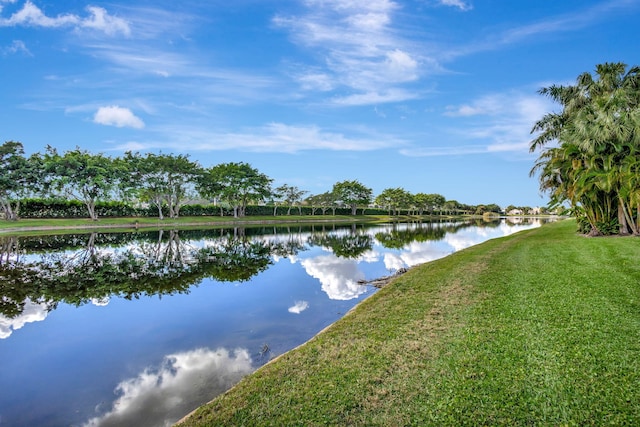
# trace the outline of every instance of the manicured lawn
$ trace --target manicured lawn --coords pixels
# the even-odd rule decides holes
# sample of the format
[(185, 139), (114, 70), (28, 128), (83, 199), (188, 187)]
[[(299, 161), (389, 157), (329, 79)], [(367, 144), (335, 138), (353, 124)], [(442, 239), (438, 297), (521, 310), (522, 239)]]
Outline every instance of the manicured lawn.
[(163, 220), (156, 218), (102, 218), (97, 221), (79, 218), (71, 219), (21, 219), (17, 221), (10, 221), (0, 220), (0, 233), (9, 234), (16, 234), (26, 232), (38, 232), (56, 230), (87, 230), (100, 229), (107, 230), (111, 229), (125, 230), (131, 230), (137, 228), (195, 227), (199, 228), (208, 227), (253, 225), (270, 223), (287, 224), (309, 223), (326, 221), (335, 222), (365, 222), (389, 220), (390, 217), (381, 215), (352, 216), (346, 215), (325, 215), (303, 216), (291, 215), (281, 216), (249, 216), (240, 218), (212, 216), (182, 217), (173, 219), (167, 218)]
[(268, 364), (186, 420), (185, 425), (362, 426), (563, 425), (640, 425), (640, 240), (636, 238), (587, 238), (576, 235), (574, 221), (564, 221), (487, 242), (411, 270), (360, 304), (354, 311), (306, 344)]

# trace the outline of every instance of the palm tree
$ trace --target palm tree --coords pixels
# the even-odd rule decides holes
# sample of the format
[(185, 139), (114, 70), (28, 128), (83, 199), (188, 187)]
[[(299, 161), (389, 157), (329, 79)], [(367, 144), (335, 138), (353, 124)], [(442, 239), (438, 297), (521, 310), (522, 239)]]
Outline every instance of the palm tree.
[[(531, 173), (540, 172), (540, 189), (551, 194), (551, 201), (556, 204), (569, 201), (574, 212), (591, 226), (590, 234), (610, 234), (617, 226), (619, 234), (627, 234), (630, 227), (634, 234), (638, 234), (638, 209), (634, 212), (639, 196), (637, 154), (640, 142), (640, 67), (633, 67), (626, 73), (626, 65), (622, 63), (604, 63), (596, 66), (596, 77), (588, 73), (581, 74), (573, 86), (551, 86), (540, 90), (541, 94), (549, 97), (562, 106), (561, 112), (548, 113), (533, 126), (532, 133), (539, 133), (530, 143), (530, 151), (543, 150)], [(558, 146), (549, 149), (546, 145), (557, 140)]]

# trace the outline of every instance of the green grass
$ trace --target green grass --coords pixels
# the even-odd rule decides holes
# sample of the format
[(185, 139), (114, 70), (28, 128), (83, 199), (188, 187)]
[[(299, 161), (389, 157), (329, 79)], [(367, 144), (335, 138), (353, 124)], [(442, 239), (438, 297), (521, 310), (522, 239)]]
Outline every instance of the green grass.
[(187, 419), (186, 426), (274, 425), (286, 426), (423, 426), (506, 425), (511, 426), (640, 425), (640, 241), (635, 238), (587, 238), (576, 235), (574, 221), (563, 221), (485, 243), (413, 269), (360, 304), (355, 310), (302, 346), (269, 363)]
[[(105, 231), (124, 231), (139, 228), (164, 228), (168, 227), (185, 228), (194, 227), (198, 228), (209, 227), (256, 225), (272, 223), (282, 224), (319, 223), (325, 221), (336, 223), (385, 221), (391, 218), (383, 215), (358, 215), (354, 216), (346, 215), (320, 215), (308, 216), (289, 215), (285, 216), (252, 216), (240, 218), (212, 216), (182, 217), (173, 219), (167, 218), (163, 220), (156, 218), (100, 218), (97, 222), (89, 219), (21, 219), (17, 221), (0, 220), (0, 234), (14, 234), (31, 233), (42, 234), (43, 232), (71, 230), (76, 231), (101, 229)], [(406, 220), (410, 217), (401, 217)]]

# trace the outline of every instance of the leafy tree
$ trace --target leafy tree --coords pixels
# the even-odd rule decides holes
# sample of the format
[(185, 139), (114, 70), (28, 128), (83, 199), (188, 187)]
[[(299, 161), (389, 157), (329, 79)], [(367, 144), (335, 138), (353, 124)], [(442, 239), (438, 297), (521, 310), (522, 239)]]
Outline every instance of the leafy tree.
[(312, 211), (312, 215), (315, 210), (314, 207), (317, 206), (321, 211), (324, 216), (329, 208), (333, 210), (333, 215), (335, 215), (335, 209), (337, 208), (337, 204), (335, 195), (331, 192), (326, 192), (320, 194), (311, 196), (306, 199), (307, 204), (311, 205)]
[(124, 162), (128, 165), (129, 177), (129, 185), (138, 196), (140, 200), (151, 204), (157, 208), (159, 218), (164, 219), (163, 207), (167, 208), (169, 218), (179, 218), (179, 211), (201, 173), (202, 169), (198, 163), (190, 160), (187, 155), (157, 154), (148, 153), (144, 156), (137, 153), (126, 152)]
[(421, 216), (425, 210), (431, 214), (432, 214), (436, 211), (441, 211), (446, 200), (444, 196), (434, 193), (429, 194), (421, 193), (417, 193), (414, 197), (414, 203)]
[(420, 192), (415, 194), (413, 198), (415, 206), (417, 210), (419, 215), (423, 215), (426, 209), (427, 210), (431, 211), (431, 207), (432, 205), (430, 195)]
[(96, 213), (96, 202), (112, 199), (118, 183), (122, 176), (114, 166), (114, 160), (102, 154), (92, 154), (87, 151), (77, 148), (60, 155), (55, 148), (48, 146), (43, 159), (45, 175), (45, 183), (49, 191), (60, 197), (78, 200), (86, 206), (90, 218), (95, 221), (99, 218)]
[(445, 201), (441, 208), (449, 214), (455, 214), (461, 204), (458, 201), (454, 200)]
[(300, 190), (297, 186), (290, 186), (285, 184), (275, 189), (277, 190), (275, 191), (282, 196), (285, 203), (287, 203), (288, 208), (287, 215), (290, 215), (291, 210), (293, 206), (298, 206), (299, 213), (301, 216), (301, 205), (302, 197), (308, 192), (304, 190)]
[(40, 179), (40, 165), (39, 158), (36, 154), (29, 159), (24, 157), (24, 151), (22, 143), (13, 141), (8, 141), (0, 146), (0, 206), (6, 220), (17, 220), (19, 214), (20, 200), (34, 191)]
[(273, 212), (273, 216), (277, 215), (277, 207), (284, 203), (284, 200), (286, 188), (286, 184), (273, 189), (271, 195), (272, 201), (274, 208)]
[[(575, 85), (564, 86), (554, 85), (540, 90), (540, 94), (547, 96), (562, 106), (562, 111), (545, 114), (533, 127), (532, 133), (538, 133), (529, 146), (532, 152), (541, 149), (541, 153), (531, 172), (532, 176), (539, 172), (540, 188), (551, 195), (550, 208), (556, 207), (568, 202), (579, 221), (588, 224), (589, 234), (594, 235), (615, 233), (626, 234), (631, 230), (634, 234), (640, 234), (640, 166), (638, 160), (640, 141), (640, 67), (632, 67), (629, 71), (624, 63), (604, 63), (596, 66), (596, 75), (586, 72), (578, 77)], [(546, 147), (552, 141), (558, 141), (558, 146)]]
[(198, 191), (205, 197), (218, 198), (228, 203), (233, 207), (234, 217), (241, 217), (245, 216), (246, 206), (251, 201), (258, 202), (263, 201), (272, 195), (271, 184), (273, 180), (252, 167), (246, 163), (241, 162), (239, 163), (230, 163), (220, 164), (205, 170), (201, 176), (198, 185)]
[(370, 203), (372, 196), (372, 191), (370, 188), (366, 187), (357, 180), (350, 181), (344, 181), (334, 184), (332, 192), (335, 196), (337, 200), (341, 201), (351, 208), (351, 214), (356, 215), (358, 206), (365, 206)]
[(321, 209), (319, 195), (311, 195), (304, 199), (303, 202), (304, 204), (310, 207), (311, 211), (311, 215), (315, 215), (316, 210)]
[(381, 194), (376, 197), (375, 203), (388, 209), (390, 216), (393, 211), (393, 214), (397, 215), (401, 209), (408, 209), (415, 204), (413, 195), (402, 188), (388, 188), (383, 190)]

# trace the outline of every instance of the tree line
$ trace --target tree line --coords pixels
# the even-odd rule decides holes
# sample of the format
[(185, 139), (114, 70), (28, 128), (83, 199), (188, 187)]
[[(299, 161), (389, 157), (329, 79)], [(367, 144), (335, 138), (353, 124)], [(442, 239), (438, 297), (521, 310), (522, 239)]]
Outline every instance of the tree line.
[(25, 156), (23, 143), (7, 140), (0, 148), (0, 206), (5, 220), (17, 220), (20, 215), (20, 202), (37, 197), (80, 202), (84, 205), (89, 219), (98, 220), (98, 205), (108, 201), (117, 201), (132, 205), (144, 205), (156, 210), (159, 219), (179, 217), (181, 209), (188, 202), (201, 198), (218, 207), (221, 216), (230, 210), (235, 218), (246, 216), (249, 205), (272, 205), (274, 217), (282, 207), (287, 207), (287, 215), (295, 208), (301, 215), (303, 208), (312, 215), (347, 209), (353, 215), (368, 208), (372, 203), (390, 214), (408, 213), (413, 214), (481, 214), (485, 212), (502, 212), (497, 204), (477, 205), (466, 205), (437, 194), (418, 193), (412, 194), (402, 188), (388, 188), (374, 198), (372, 190), (357, 180), (348, 180), (336, 183), (331, 190), (324, 193), (311, 195), (295, 186), (285, 184), (274, 188), (272, 179), (247, 163), (225, 163), (205, 168), (185, 155), (127, 152), (119, 158), (93, 153), (78, 148), (61, 153), (49, 145), (44, 152)]

